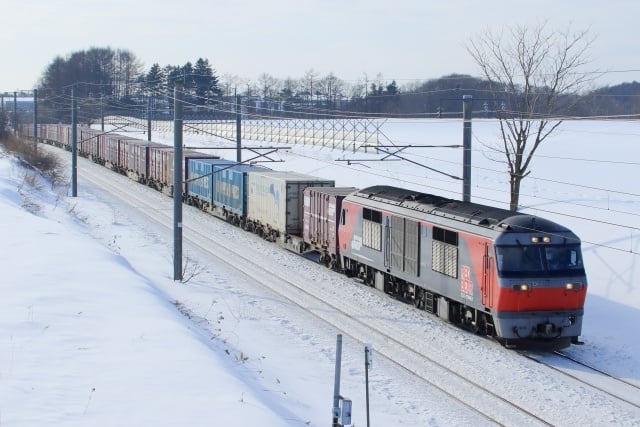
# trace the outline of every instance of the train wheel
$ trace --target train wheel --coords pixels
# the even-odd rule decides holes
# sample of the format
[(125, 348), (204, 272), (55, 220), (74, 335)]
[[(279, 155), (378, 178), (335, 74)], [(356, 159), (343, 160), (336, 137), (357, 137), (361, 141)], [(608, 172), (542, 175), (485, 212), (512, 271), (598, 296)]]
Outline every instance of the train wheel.
[(326, 266), (324, 267), (329, 267), (331, 263), (331, 257), (328, 253), (324, 252), (323, 252), (320, 257), (320, 263), (324, 265)]
[(477, 318), (475, 324), (474, 332), (479, 335), (488, 335), (487, 320), (485, 314), (480, 312), (481, 313), (477, 313)]
[(354, 270), (350, 259), (344, 257), (343, 262), (344, 274), (348, 277), (354, 277), (356, 274)]

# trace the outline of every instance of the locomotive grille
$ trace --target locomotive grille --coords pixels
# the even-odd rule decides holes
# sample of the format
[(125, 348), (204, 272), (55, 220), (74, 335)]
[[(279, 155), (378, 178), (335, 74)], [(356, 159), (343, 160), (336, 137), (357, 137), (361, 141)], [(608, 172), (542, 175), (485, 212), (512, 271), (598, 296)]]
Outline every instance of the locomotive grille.
[(426, 292), (425, 299), (425, 310), (430, 313), (435, 313), (437, 308), (436, 305), (436, 299), (434, 298), (434, 294), (430, 292)]
[(437, 272), (441, 273), (453, 278), (457, 278), (458, 262), (458, 248), (455, 246), (435, 240), (432, 241), (432, 251), (433, 255), (432, 262), (432, 269)]

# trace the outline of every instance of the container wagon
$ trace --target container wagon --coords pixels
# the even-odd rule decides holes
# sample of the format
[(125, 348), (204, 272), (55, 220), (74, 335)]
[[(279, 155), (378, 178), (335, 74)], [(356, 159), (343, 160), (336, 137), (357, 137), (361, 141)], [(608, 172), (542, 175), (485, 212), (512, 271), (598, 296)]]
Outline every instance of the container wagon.
[(266, 171), (248, 171), (247, 183), (248, 197), (247, 228), (251, 230), (270, 241), (277, 241), (279, 238), (285, 247), (301, 252), (305, 249), (302, 241), (304, 189), (308, 187), (334, 187), (334, 181), (294, 172)]

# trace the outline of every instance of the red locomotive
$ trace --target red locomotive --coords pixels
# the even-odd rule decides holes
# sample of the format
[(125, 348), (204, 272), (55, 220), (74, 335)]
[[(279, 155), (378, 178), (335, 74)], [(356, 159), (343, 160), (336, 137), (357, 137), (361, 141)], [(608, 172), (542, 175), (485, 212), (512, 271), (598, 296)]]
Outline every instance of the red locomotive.
[(534, 343), (560, 349), (578, 341), (581, 329), (587, 282), (581, 254), (579, 238), (565, 227), (538, 217), (388, 186), (377, 186), (354, 192), (343, 200), (339, 221), (339, 251), (342, 267), (348, 275), (360, 277), (368, 285), (411, 301), (418, 307), (454, 323), (466, 326), (479, 333), (495, 336), (508, 346), (519, 346)]

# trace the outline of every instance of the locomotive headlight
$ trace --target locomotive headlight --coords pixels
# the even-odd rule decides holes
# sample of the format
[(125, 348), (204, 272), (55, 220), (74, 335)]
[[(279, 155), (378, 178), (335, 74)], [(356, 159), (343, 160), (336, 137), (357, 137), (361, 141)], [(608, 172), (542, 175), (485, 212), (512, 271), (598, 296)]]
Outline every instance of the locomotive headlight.
[(531, 242), (534, 243), (539, 243), (540, 239), (538, 236), (532, 236), (531, 238)]
[(543, 242), (545, 243), (549, 243), (551, 242), (551, 238), (548, 236), (544, 236), (543, 238)]
[(521, 283), (523, 284), (519, 284), (513, 285), (513, 288), (515, 291), (526, 292), (529, 290), (529, 285), (525, 283)]
[(579, 290), (582, 288), (582, 284), (580, 283), (566, 283), (565, 285), (565, 289), (568, 290)]

